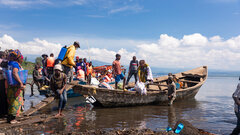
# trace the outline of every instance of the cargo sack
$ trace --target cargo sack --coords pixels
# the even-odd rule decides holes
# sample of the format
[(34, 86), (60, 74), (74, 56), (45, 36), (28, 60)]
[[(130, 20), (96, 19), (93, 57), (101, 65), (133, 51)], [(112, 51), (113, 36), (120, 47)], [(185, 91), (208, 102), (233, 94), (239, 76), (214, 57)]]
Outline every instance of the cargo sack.
[(134, 89), (139, 93), (142, 95), (147, 95), (147, 91), (144, 83), (142, 82), (137, 81), (137, 83), (135, 85)]

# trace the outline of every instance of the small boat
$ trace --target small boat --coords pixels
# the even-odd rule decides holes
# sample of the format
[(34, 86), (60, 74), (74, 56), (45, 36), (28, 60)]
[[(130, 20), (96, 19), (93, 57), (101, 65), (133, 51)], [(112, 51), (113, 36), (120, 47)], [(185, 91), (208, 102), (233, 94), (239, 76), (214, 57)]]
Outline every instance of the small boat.
[[(147, 95), (142, 95), (135, 91), (131, 91), (115, 90), (117, 89), (112, 90), (103, 88), (97, 88), (96, 86), (84, 85), (80, 85), (78, 84), (73, 87), (73, 89), (75, 93), (79, 93), (83, 95), (94, 97), (97, 100), (94, 104), (95, 106), (110, 107), (136, 106), (143, 105), (152, 104), (156, 104), (165, 105), (168, 101), (167, 90), (168, 92), (167, 82), (168, 76), (161, 76), (163, 77), (154, 78), (153, 83), (148, 85), (147, 91)], [(175, 74), (178, 79), (183, 83), (183, 88), (178, 89), (177, 92), (176, 101), (190, 99), (190, 98), (194, 98), (197, 93), (206, 80), (208, 75), (208, 73), (207, 66), (204, 66), (194, 69), (188, 71)], [(132, 83), (129, 88), (134, 87), (134, 84)]]

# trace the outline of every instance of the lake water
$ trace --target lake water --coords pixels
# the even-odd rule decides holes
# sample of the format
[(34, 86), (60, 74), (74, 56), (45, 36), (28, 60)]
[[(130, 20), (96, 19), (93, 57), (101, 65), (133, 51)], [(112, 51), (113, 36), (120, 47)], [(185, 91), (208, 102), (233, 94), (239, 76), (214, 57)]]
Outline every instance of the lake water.
[[(193, 100), (175, 102), (173, 107), (152, 105), (152, 106), (127, 107), (123, 108), (95, 108), (88, 104), (84, 103), (84, 98), (81, 97), (68, 99), (68, 104), (65, 111), (66, 117), (59, 119), (53, 119), (47, 123), (44, 129), (34, 132), (39, 133), (51, 133), (55, 130), (56, 131), (78, 132), (87, 130), (100, 129), (109, 130), (119, 128), (127, 128), (131, 127), (136, 128), (149, 128), (156, 131), (165, 130), (167, 126), (174, 126), (178, 119), (183, 119), (188, 121), (198, 128), (217, 134), (230, 134), (236, 125), (236, 119), (233, 108), (233, 101), (231, 97), (233, 92), (234, 92), (238, 83), (238, 78), (234, 77), (209, 77), (196, 96)], [(28, 87), (26, 94), (25, 110), (26, 109), (37, 103), (45, 97), (39, 96), (37, 91), (35, 91), (36, 96), (29, 98), (30, 92)], [(43, 113), (48, 113), (57, 114), (57, 102), (55, 102), (40, 112)]]

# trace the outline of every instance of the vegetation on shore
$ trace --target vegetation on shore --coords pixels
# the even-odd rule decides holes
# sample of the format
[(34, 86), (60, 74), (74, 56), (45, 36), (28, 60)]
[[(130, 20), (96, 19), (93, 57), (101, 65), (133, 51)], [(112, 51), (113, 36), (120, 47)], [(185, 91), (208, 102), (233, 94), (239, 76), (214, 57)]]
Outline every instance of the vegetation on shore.
[(23, 69), (28, 70), (28, 74), (32, 74), (35, 66), (35, 64), (36, 63), (41, 65), (42, 58), (40, 57), (38, 57), (35, 59), (35, 63), (33, 63), (34, 62), (31, 62), (27, 61), (27, 57), (25, 57), (23, 62), (22, 65)]

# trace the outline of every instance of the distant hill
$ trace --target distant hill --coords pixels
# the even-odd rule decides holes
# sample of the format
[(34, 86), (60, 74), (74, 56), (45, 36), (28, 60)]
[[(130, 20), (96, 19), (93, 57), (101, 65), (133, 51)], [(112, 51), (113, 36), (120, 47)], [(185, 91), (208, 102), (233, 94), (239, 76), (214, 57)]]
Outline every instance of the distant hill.
[[(169, 73), (174, 73), (172, 74), (182, 72), (192, 69), (193, 68), (167, 68), (155, 67), (151, 67), (152, 71), (155, 76), (163, 75), (167, 75)], [(221, 70), (213, 69), (209, 69), (209, 76), (222, 77), (239, 77), (240, 75), (240, 71), (231, 71)], [(109, 63), (101, 61), (96, 60), (92, 60), (93, 66), (112, 65), (110, 64), (112, 63)], [(27, 55), (26, 58), (27, 56), (27, 61), (34, 63), (37, 56), (38, 57), (42, 55)], [(124, 65), (124, 67), (128, 69), (128, 66), (130, 65)]]

